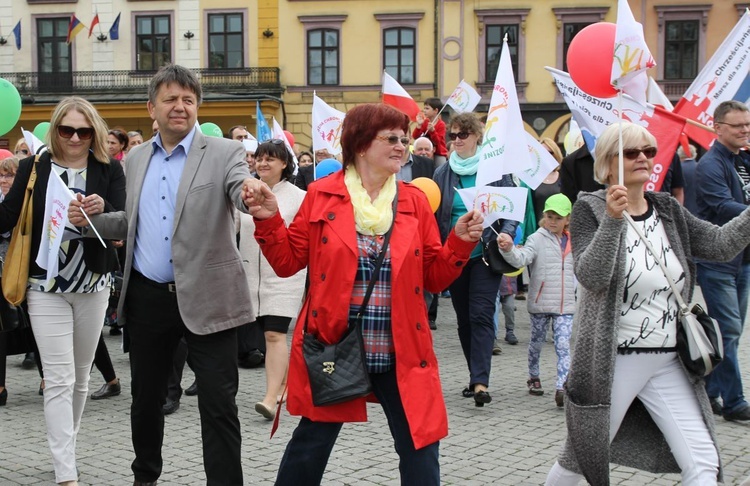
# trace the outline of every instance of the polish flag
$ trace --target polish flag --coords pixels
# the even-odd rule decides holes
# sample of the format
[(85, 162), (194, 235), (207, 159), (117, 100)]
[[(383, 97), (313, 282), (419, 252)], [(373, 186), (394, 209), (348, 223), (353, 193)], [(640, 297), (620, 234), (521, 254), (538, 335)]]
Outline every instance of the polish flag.
[(382, 90), (383, 94), (382, 101), (384, 104), (391, 105), (409, 116), (412, 121), (416, 121), (417, 114), (421, 111), (418, 105), (402, 86), (392, 77), (388, 73), (384, 71), (383, 76)]

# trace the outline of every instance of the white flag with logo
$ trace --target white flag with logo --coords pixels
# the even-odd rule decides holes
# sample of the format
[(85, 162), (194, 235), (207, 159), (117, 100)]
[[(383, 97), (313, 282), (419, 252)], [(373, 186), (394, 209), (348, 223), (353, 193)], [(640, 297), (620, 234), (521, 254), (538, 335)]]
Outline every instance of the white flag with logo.
[(446, 102), (447, 105), (452, 107), (457, 113), (462, 113), (471, 112), (474, 110), (481, 100), (481, 95), (471, 86), (463, 80), (462, 80), (450, 96)]
[(656, 65), (645, 40), (642, 25), (635, 21), (627, 0), (618, 0), (618, 5), (616, 29), (613, 62), (611, 70), (611, 84), (617, 89), (629, 95), (642, 104), (646, 104), (646, 91), (648, 82), (646, 70)]
[(532, 189), (536, 189), (552, 171), (554, 171), (559, 165), (557, 161), (539, 141), (532, 135), (525, 131), (528, 146), (528, 150), (532, 168), (515, 173), (516, 176)]
[(476, 186), (484, 186), (501, 179), (504, 174), (517, 173), (531, 168), (531, 163), (529, 159), (524, 127), (519, 105), (507, 40), (504, 41), (486, 123), (481, 149), (480, 160), (476, 180)]
[(472, 188), (456, 189), (468, 211), (474, 209), (479, 210), (484, 218), (483, 227), (486, 228), (499, 219), (515, 220), (520, 222), (524, 220), (528, 193), (528, 189), (521, 187), (509, 187), (477, 186)]
[(60, 247), (68, 220), (68, 208), (73, 197), (72, 193), (54, 169), (50, 171), (46, 194), (43, 227), (36, 263), (42, 268), (47, 270), (47, 279), (56, 277), (58, 273)]
[(313, 151), (325, 149), (334, 156), (342, 152), (340, 140), (343, 121), (345, 117), (345, 113), (331, 107), (314, 93), (312, 113), (312, 141)]

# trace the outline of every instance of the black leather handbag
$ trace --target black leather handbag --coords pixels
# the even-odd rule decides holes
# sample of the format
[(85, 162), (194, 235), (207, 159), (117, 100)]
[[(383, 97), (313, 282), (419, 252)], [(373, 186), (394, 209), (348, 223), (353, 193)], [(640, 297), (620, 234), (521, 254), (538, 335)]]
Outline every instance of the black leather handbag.
[[(25, 310), (20, 306), (15, 306), (9, 303), (2, 293), (0, 291), (0, 332), (6, 333), (29, 327), (29, 321)], [(2, 277), (0, 272), (0, 282)], [(0, 265), (2, 262), (0, 259)]]
[(519, 269), (509, 264), (502, 256), (495, 238), (491, 238), (486, 243), (482, 242), (483, 248), (483, 261), (495, 275), (501, 275), (515, 272), (519, 270)]
[[(385, 236), (383, 245), (379, 254), (364, 298), (356, 317), (349, 320), (348, 328), (339, 342), (332, 344), (323, 343), (315, 336), (307, 331), (307, 321), (305, 321), (302, 353), (306, 364), (314, 406), (323, 406), (337, 404), (368, 395), (371, 391), (371, 385), (366, 365), (364, 345), (361, 331), (362, 319), (387, 251), (393, 227), (393, 222)], [(396, 216), (397, 194), (393, 206), (394, 222)]]

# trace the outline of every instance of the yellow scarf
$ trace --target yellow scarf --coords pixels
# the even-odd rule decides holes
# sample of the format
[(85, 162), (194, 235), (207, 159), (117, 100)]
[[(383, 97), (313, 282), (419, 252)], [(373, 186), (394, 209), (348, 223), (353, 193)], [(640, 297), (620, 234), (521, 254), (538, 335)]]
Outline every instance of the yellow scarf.
[(397, 184), (395, 174), (389, 177), (381, 189), (377, 198), (373, 202), (363, 186), (361, 178), (354, 166), (350, 165), (346, 168), (344, 181), (352, 201), (357, 232), (364, 235), (384, 235), (390, 227), (393, 219), (392, 203), (396, 193)]

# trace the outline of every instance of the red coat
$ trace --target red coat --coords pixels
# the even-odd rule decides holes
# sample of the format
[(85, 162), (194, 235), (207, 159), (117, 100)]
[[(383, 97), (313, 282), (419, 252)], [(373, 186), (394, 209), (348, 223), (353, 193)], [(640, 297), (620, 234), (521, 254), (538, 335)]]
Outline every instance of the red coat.
[(447, 156), (446, 135), (446, 123), (440, 118), (435, 125), (433, 131), (429, 131), (428, 128), (430, 120), (426, 119), (423, 123), (415, 128), (412, 133), (412, 138), (415, 140), (422, 136), (427, 136), (433, 144), (434, 150), (434, 154), (437, 155)]
[[(302, 415), (314, 421), (331, 422), (361, 422), (367, 420), (365, 398), (329, 406), (315, 407), (312, 403), (306, 366), (302, 355), (303, 327), (306, 319), (308, 329), (322, 341), (329, 343), (338, 342), (347, 326), (349, 307), (357, 265), (357, 244), (353, 208), (341, 171), (311, 185), (299, 211), (287, 230), (280, 215), (256, 223), (255, 237), (268, 261), (280, 277), (290, 276), (307, 266), (310, 286), (294, 332), (288, 375), (288, 410), (293, 415)], [(423, 284), (430, 292), (439, 292), (457, 278), (475, 245), (461, 240), (452, 231), (445, 245), (441, 245), (437, 225), (425, 195), (416, 187), (399, 182), (397, 214), (391, 240), (391, 308), (393, 337), (396, 356), (396, 373), (400, 394), (415, 446), (421, 448), (447, 436), (447, 416), (423, 293)]]

